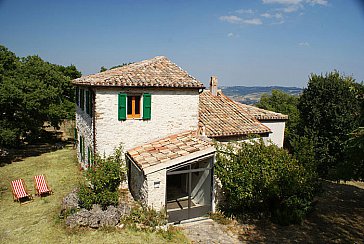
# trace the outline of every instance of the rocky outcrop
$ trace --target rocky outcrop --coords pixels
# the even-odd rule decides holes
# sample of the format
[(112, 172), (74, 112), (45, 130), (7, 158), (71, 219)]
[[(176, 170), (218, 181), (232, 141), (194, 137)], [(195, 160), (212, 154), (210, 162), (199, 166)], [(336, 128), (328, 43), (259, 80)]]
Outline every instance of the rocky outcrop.
[(65, 197), (63, 198), (62, 202), (61, 211), (69, 210), (74, 209), (80, 209), (79, 204), (79, 198), (77, 194), (78, 193), (78, 189), (77, 188), (75, 189)]
[(101, 206), (94, 204), (91, 210), (82, 209), (76, 213), (67, 217), (66, 220), (66, 225), (72, 228), (77, 227), (89, 227), (93, 228), (106, 227), (110, 227), (118, 225), (122, 216), (130, 214), (131, 208), (130, 206), (126, 204), (121, 204), (117, 207), (112, 206), (108, 206), (106, 210), (102, 210)]

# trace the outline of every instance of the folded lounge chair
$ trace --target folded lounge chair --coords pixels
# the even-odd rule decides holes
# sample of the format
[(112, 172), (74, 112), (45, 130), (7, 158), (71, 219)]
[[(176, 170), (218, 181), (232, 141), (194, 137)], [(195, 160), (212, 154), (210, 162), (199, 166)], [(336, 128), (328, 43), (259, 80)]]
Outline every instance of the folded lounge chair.
[(49, 186), (48, 185), (44, 175), (36, 175), (38, 176), (34, 176), (34, 182), (36, 193), (36, 195), (41, 196), (44, 194), (51, 194), (53, 193)]
[(28, 191), (26, 187), (23, 179), (18, 179), (20, 180), (15, 180), (11, 182), (12, 190), (14, 201), (19, 201), (17, 202), (22, 203), (22, 200), (27, 199), (32, 199), (32, 195), (28, 193)]

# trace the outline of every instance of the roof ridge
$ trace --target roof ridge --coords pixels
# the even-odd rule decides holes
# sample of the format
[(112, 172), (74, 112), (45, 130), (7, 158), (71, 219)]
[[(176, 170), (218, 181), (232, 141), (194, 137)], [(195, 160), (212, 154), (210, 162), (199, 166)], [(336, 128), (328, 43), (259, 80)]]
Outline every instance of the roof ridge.
[(253, 116), (220, 91), (219, 90), (216, 96), (212, 95), (210, 91), (204, 90), (200, 95), (199, 116), (199, 120), (204, 127), (205, 133), (209, 137), (232, 136), (237, 136), (251, 134), (269, 133), (272, 131)]
[(133, 87), (169, 87), (192, 88), (201, 89), (205, 86), (198, 80), (169, 59), (165, 56), (157, 56), (153, 58), (144, 60), (94, 74), (86, 75), (72, 81), (73, 84), (78, 85), (101, 86)]

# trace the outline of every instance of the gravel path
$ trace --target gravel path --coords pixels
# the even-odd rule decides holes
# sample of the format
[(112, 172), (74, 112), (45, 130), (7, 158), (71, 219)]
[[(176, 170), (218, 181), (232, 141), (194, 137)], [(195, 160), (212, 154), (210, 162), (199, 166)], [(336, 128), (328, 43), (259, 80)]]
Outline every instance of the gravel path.
[(190, 239), (192, 243), (241, 243), (236, 236), (233, 236), (232, 234), (225, 232), (223, 226), (217, 223), (210, 219), (205, 219), (199, 221), (184, 223), (179, 225), (183, 230), (184, 234)]

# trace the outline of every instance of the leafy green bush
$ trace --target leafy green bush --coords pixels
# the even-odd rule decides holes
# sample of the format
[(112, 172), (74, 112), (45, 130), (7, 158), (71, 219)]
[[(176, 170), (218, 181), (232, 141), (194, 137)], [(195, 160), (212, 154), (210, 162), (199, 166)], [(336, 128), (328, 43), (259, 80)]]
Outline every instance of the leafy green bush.
[(363, 94), (364, 88), (363, 84), (356, 83), (352, 77), (343, 75), (336, 71), (321, 75), (312, 74), (308, 82), (307, 88), (304, 89), (297, 106), (300, 112), (300, 121), (298, 125), (300, 130), (296, 131), (301, 135), (306, 136), (312, 139), (314, 144), (314, 149), (318, 175), (323, 178), (333, 180), (345, 179), (349, 175), (345, 176), (345, 171), (343, 177), (341, 170), (346, 170), (346, 165), (342, 165), (348, 152), (345, 150), (346, 146), (346, 142), (350, 137), (350, 133), (359, 127), (362, 121), (364, 98)]
[(314, 175), (302, 165), (285, 150), (273, 145), (265, 146), (263, 141), (261, 140), (239, 143), (221, 144), (217, 145), (218, 150), (217, 159), (215, 166), (215, 171), (217, 176), (220, 180), (224, 189), (226, 200), (225, 206), (221, 206), (224, 211), (231, 214), (262, 213), (267, 213), (272, 216), (272, 220), (282, 224), (296, 223), (302, 221), (308, 211), (314, 195), (315, 186), (314, 181)]
[(149, 230), (154, 231), (156, 230), (158, 226), (162, 226), (166, 224), (167, 224), (167, 217), (165, 211), (157, 211), (154, 209), (149, 207), (145, 207), (140, 205), (141, 206), (134, 207), (129, 215), (123, 217), (121, 221), (123, 223), (130, 228), (138, 230)]
[(107, 206), (112, 205), (116, 206), (118, 203), (119, 193), (118, 188), (121, 182), (126, 180), (126, 173), (124, 160), (122, 157), (122, 150), (120, 147), (113, 155), (106, 158), (101, 158), (100, 156), (96, 155), (93, 163), (91, 167), (87, 169), (86, 173), (86, 177), (89, 181), (89, 184), (84, 184), (80, 186), (80, 190), (78, 194), (80, 201), (80, 206), (87, 209), (91, 209), (93, 204), (100, 204), (104, 210)]

